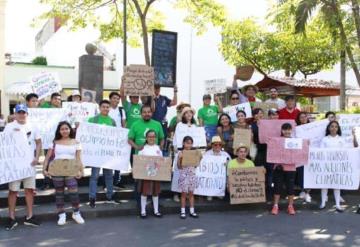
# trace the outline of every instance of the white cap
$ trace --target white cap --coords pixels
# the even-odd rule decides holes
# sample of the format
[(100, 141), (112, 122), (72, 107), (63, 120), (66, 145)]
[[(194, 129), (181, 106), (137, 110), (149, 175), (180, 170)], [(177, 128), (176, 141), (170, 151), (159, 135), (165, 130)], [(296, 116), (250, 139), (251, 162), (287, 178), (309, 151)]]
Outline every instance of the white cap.
[(71, 96), (81, 96), (80, 92), (78, 91), (80, 90), (73, 90)]

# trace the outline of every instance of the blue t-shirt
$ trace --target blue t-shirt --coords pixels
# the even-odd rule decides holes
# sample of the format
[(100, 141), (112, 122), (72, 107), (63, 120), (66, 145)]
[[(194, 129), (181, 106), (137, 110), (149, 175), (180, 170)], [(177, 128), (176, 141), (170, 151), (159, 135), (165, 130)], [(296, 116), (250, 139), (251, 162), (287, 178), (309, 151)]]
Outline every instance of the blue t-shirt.
[(152, 118), (157, 121), (161, 122), (166, 118), (167, 110), (171, 103), (171, 101), (168, 97), (160, 95), (157, 97), (155, 99), (155, 111)]

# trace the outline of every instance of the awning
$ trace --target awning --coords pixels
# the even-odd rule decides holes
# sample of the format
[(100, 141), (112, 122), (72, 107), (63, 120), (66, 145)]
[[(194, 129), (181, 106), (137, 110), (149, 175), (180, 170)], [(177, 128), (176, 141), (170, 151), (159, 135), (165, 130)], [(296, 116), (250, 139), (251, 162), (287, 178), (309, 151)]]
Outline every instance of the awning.
[(23, 81), (21, 82), (15, 82), (10, 85), (5, 89), (5, 93), (11, 95), (26, 95), (33, 92), (33, 90), (30, 82), (27, 82)]

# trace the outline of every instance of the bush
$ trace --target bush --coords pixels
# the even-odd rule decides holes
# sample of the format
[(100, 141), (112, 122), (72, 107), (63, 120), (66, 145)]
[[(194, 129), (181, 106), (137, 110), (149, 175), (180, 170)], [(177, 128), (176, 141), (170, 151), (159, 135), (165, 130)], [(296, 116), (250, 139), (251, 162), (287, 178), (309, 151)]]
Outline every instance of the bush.
[(40, 57), (37, 57), (32, 60), (32, 64), (37, 65), (47, 65), (47, 61), (46, 57), (42, 56), (38, 56)]

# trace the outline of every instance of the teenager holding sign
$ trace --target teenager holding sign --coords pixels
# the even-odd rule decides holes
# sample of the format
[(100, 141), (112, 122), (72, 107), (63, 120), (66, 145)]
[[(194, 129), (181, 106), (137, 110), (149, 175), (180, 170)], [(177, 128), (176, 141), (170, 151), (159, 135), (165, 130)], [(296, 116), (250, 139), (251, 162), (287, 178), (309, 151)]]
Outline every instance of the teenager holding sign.
[[(75, 135), (74, 131), (71, 126), (68, 122), (64, 121), (59, 123), (56, 130), (55, 136), (54, 143), (53, 147), (48, 150), (43, 166), (43, 173), (45, 177), (50, 177), (48, 170), (48, 168), (52, 161), (54, 162), (66, 160), (73, 160), (81, 164), (80, 156), (81, 154), (81, 147), (80, 143), (75, 140)], [(64, 207), (64, 192), (66, 186), (72, 203), (73, 211), (72, 218), (79, 224), (84, 224), (85, 222), (80, 213), (79, 208), (79, 203), (78, 186), (77, 179), (80, 179), (83, 175), (83, 166), (81, 165), (76, 177), (72, 176), (51, 176), (55, 189), (56, 206), (58, 211), (59, 218), (57, 224), (60, 225), (66, 225), (66, 215)]]
[(233, 149), (234, 133), (234, 129), (232, 125), (230, 116), (228, 114), (224, 113), (220, 115), (218, 123), (217, 132), (217, 136), (218, 134), (224, 143), (224, 149), (231, 157), (235, 157)]

